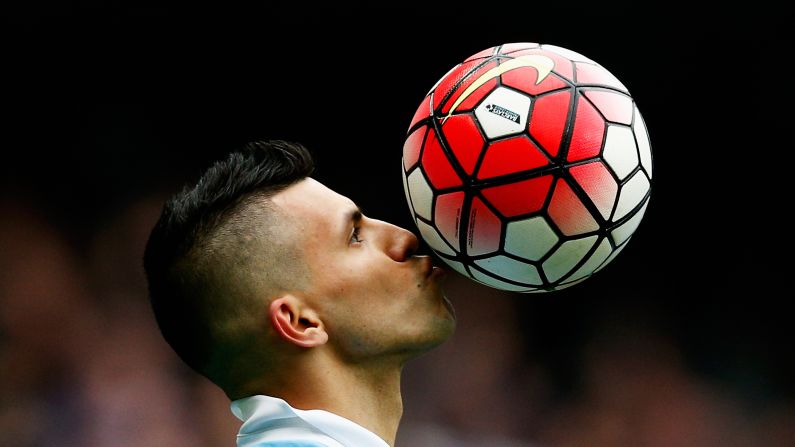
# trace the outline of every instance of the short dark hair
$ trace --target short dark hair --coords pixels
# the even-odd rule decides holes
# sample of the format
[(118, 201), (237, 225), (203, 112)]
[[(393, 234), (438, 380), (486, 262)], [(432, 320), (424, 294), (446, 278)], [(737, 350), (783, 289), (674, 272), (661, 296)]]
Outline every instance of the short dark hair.
[(187, 185), (164, 204), (161, 214), (148, 239), (143, 258), (143, 264), (148, 284), (150, 302), (159, 328), (166, 341), (187, 365), (204, 375), (213, 350), (207, 306), (212, 307), (214, 303), (206, 303), (195, 291), (196, 273), (192, 272), (191, 260), (202, 255), (207, 242), (254, 197), (268, 197), (311, 175), (314, 169), (314, 163), (309, 150), (299, 143), (280, 140), (264, 140), (247, 143), (239, 150), (230, 153), (225, 160), (217, 161), (204, 172), (195, 185)]

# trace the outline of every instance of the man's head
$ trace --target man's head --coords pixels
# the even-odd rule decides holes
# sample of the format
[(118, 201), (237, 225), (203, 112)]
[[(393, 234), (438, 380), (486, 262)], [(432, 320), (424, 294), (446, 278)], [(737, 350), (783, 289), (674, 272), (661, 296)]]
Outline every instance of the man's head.
[(281, 141), (254, 142), (209, 168), (194, 186), (186, 188), (167, 202), (147, 244), (144, 260), (153, 310), (164, 337), (186, 363), (222, 387), (230, 397), (247, 392), (246, 386), (273, 375), (311, 348), (325, 349), (339, 361), (355, 363), (388, 358), (401, 362), (445, 340), (453, 330), (453, 318), (429, 258), (414, 256), (418, 241), (410, 232), (362, 215), (356, 204), (312, 179), (313, 163), (309, 152), (298, 144)]

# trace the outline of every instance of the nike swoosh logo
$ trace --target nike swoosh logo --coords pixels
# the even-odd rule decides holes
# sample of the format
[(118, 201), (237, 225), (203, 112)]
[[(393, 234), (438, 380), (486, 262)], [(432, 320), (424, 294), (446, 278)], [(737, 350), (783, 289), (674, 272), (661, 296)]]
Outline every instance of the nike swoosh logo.
[(490, 69), (477, 78), (473, 83), (469, 85), (466, 89), (457, 99), (452, 106), (447, 115), (442, 121), (442, 125), (447, 120), (461, 103), (476, 90), (481, 86), (490, 80), (512, 70), (523, 67), (532, 67), (536, 69), (538, 74), (535, 84), (538, 85), (549, 75), (554, 67), (554, 61), (546, 56), (535, 54), (519, 56), (507, 61), (496, 67)]

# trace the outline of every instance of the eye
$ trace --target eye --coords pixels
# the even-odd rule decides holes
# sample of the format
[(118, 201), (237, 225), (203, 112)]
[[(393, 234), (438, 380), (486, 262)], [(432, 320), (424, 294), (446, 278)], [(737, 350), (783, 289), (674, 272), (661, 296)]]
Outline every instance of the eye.
[(360, 243), (364, 241), (363, 239), (360, 239), (360, 227), (356, 225), (353, 229), (350, 239), (350, 243), (354, 244), (355, 243)]

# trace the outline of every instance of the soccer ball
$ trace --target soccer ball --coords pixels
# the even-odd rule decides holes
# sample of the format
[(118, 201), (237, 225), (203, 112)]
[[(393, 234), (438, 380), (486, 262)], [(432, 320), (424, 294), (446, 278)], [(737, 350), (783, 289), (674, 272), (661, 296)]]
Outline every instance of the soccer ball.
[(601, 65), (573, 51), (553, 45), (529, 43), (509, 43), (480, 51), (449, 70), (424, 97), (410, 124), (403, 147), (402, 174), (408, 207), (423, 239), (453, 270), (493, 288), (521, 292), (544, 292), (562, 289), (583, 281), (607, 265), (625, 247), (641, 221), (649, 203), (652, 174), (652, 154), (646, 126), (628, 89)]

